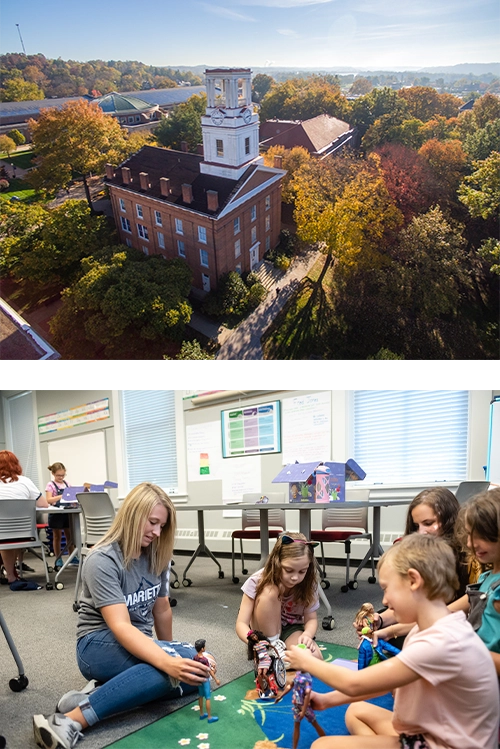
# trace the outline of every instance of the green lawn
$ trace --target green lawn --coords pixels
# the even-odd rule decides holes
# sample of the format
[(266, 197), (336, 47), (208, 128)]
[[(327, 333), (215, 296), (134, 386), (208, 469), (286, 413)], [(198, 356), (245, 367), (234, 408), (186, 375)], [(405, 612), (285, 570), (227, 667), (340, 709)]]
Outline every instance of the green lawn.
[(33, 151), (23, 151), (18, 153), (14, 153), (9, 156), (4, 152), (0, 152), (0, 159), (14, 165), (18, 168), (24, 169), (28, 169), (34, 166), (33, 159)]
[(5, 200), (10, 200), (10, 198), (14, 196), (18, 197), (23, 201), (32, 201), (36, 196), (36, 191), (23, 180), (17, 178), (9, 181), (10, 185), (8, 190), (0, 193), (0, 199)]

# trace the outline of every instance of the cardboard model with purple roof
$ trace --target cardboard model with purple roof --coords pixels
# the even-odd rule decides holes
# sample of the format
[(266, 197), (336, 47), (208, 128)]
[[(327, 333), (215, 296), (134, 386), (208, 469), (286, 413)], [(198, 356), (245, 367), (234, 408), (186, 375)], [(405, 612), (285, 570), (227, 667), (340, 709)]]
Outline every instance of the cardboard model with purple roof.
[(344, 463), (332, 462), (324, 462), (296, 463), (285, 466), (271, 483), (289, 483), (289, 501), (295, 503), (318, 503), (341, 502), (345, 501), (345, 481), (363, 480), (366, 474), (354, 460), (350, 459)]

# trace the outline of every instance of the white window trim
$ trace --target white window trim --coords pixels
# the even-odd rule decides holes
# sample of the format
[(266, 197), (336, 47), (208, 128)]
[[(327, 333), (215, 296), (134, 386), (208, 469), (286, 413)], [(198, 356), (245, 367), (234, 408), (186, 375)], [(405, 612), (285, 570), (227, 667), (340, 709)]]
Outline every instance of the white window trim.
[(119, 202), (120, 210), (121, 212), (126, 213), (126, 207), (125, 202), (123, 198), (119, 198)]
[[(203, 268), (210, 268), (209, 261), (208, 251), (204, 249), (200, 249), (199, 252), (200, 262), (200, 266)], [(207, 262), (205, 265), (202, 261), (202, 253), (205, 253), (207, 257)]]
[(158, 227), (159, 226), (163, 227), (162, 218), (160, 211), (155, 210), (155, 223)]
[[(200, 243), (207, 244), (207, 232), (206, 227), (198, 226), (198, 240)], [(204, 230), (205, 234), (205, 238), (201, 238), (203, 237), (200, 235), (200, 230)]]
[[(184, 234), (183, 220), (182, 219), (174, 218), (175, 232), (175, 233), (183, 236)], [(179, 230), (178, 223), (179, 221), (180, 223), (180, 228)]]
[(141, 204), (136, 204), (136, 211), (137, 217), (143, 219), (144, 217), (144, 212)]

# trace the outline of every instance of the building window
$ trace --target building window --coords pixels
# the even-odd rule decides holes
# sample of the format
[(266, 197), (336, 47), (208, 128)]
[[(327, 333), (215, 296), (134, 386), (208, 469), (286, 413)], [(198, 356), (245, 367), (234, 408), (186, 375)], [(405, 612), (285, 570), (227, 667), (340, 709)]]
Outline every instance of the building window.
[(256, 205), (255, 205), (251, 207), (250, 215), (251, 213), (251, 221), (255, 221), (256, 219), (257, 212), (256, 209)]
[(469, 404), (469, 391), (371, 391), (353, 392), (353, 447), (356, 460), (369, 477), (371, 483), (395, 484), (417, 482), (429, 483), (448, 481), (459, 481), (467, 478)]
[(155, 221), (157, 226), (162, 226), (162, 217), (160, 212), (155, 210)]
[(143, 225), (138, 223), (137, 226), (139, 237), (145, 240), (149, 241), (149, 237), (147, 227)]
[(271, 196), (269, 195), (265, 197), (265, 209), (268, 210), (270, 209), (271, 205)]
[(202, 243), (207, 243), (207, 235), (206, 228), (199, 225), (198, 230), (198, 241)]
[(125, 217), (121, 216), (120, 218), (123, 231), (130, 233), (131, 233), (131, 224), (129, 219)]
[(128, 247), (132, 247), (132, 242), (130, 238), (128, 236), (125, 240), (125, 242)]
[(175, 221), (175, 229), (176, 233), (183, 235), (183, 221), (180, 219), (176, 218)]
[(254, 244), (257, 240), (257, 228), (255, 225), (251, 230), (251, 243)]
[(271, 239), (269, 235), (266, 237), (265, 244), (265, 250), (268, 251), (270, 250), (271, 244)]
[(149, 255), (149, 251), (148, 247), (144, 246), (140, 247), (145, 255)]
[(233, 232), (235, 235), (240, 232), (240, 218), (238, 217), (234, 219), (233, 224)]
[(238, 240), (236, 240), (234, 245), (235, 251), (235, 258), (239, 257), (241, 253), (241, 242), (238, 238)]
[(143, 482), (149, 482), (159, 485), (168, 493), (178, 493), (179, 489), (177, 461), (177, 448), (175, 390), (123, 390), (122, 395), (124, 448), (128, 485), (125, 492)]
[(126, 212), (126, 207), (124, 199), (120, 198), (119, 201), (120, 210), (123, 212)]
[(128, 122), (131, 124), (133, 124), (134, 120), (134, 117), (133, 116), (129, 116), (128, 118)]
[(246, 138), (245, 139), (245, 153), (246, 155), (250, 154), (250, 138), (248, 137)]
[(143, 209), (141, 205), (137, 204), (136, 205), (136, 209), (137, 217), (139, 218), (143, 218)]
[(265, 219), (265, 230), (268, 231), (270, 230), (271, 226), (271, 220), (269, 215), (267, 215)]
[(235, 270), (240, 276), (242, 273), (242, 268), (241, 263), (240, 263), (236, 265)]
[(223, 157), (224, 153), (223, 145), (223, 141), (220, 139), (216, 139), (216, 153), (218, 157)]
[(184, 241), (180, 240), (177, 240), (178, 253), (181, 257), (185, 258), (186, 257), (185, 250), (185, 246)]
[(158, 244), (159, 247), (163, 249), (165, 248), (164, 235), (163, 233), (159, 232), (157, 232)]
[(207, 250), (200, 249), (200, 264), (204, 267), (209, 267), (208, 254)]

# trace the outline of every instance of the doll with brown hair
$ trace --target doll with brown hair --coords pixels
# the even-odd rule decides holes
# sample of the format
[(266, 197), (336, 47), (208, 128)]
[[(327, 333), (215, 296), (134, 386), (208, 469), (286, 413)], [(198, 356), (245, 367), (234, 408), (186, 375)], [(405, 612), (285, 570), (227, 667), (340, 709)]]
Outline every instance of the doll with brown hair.
[(268, 696), (269, 689), (275, 696), (278, 692), (278, 687), (271, 669), (272, 661), (269, 651), (270, 643), (261, 631), (257, 630), (250, 630), (247, 635), (248, 645), (248, 659), (254, 661), (254, 666), (256, 678), (256, 686), (260, 696)]

